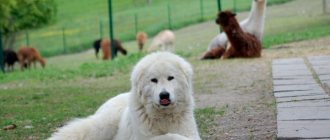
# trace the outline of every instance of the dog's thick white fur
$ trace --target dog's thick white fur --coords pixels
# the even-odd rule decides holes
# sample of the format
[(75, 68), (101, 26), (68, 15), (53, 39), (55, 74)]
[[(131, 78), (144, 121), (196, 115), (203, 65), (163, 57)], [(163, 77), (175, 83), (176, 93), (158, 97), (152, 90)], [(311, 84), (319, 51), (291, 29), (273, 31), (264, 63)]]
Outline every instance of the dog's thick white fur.
[(171, 51), (171, 49), (173, 49), (175, 38), (175, 34), (170, 30), (165, 30), (160, 32), (154, 37), (154, 38), (149, 48), (148, 47), (148, 52), (151, 52), (159, 50), (166, 51)]
[[(241, 25), (242, 30), (255, 36), (261, 41), (262, 39), (264, 28), (265, 19), (266, 11), (266, 6), (267, 0), (252, 0), (252, 5), (250, 13), (248, 17), (249, 18), (247, 18), (240, 22), (240, 27)], [(217, 47), (226, 47), (227, 45), (228, 39), (225, 33), (223, 32), (213, 38), (209, 44), (208, 47), (207, 51), (209, 51)]]
[[(134, 68), (131, 77), (131, 85), (132, 87), (130, 92), (121, 94), (109, 100), (98, 109), (95, 114), (83, 119), (79, 119), (71, 122), (52, 135), (48, 140), (200, 140), (200, 138), (193, 113), (194, 107), (192, 81), (193, 70), (190, 64), (182, 58), (174, 54), (167, 52), (156, 52), (148, 55), (141, 59)], [(162, 101), (161, 94), (167, 93), (165, 105)]]

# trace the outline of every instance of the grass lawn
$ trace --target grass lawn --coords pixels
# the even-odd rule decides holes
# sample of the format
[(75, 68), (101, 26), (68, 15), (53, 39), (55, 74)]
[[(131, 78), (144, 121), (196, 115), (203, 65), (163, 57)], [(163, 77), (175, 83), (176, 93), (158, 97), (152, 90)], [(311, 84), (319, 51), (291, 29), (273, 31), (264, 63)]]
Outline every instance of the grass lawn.
[[(133, 66), (145, 53), (138, 53), (136, 43), (133, 41), (124, 43), (124, 47), (128, 49), (129, 55), (125, 56), (120, 55), (113, 61), (103, 61), (95, 59), (94, 52), (90, 50), (80, 53), (46, 58), (47, 64), (45, 69), (38, 68), (22, 72), (18, 70), (6, 74), (0, 73), (0, 128), (10, 124), (15, 124), (19, 127), (10, 131), (0, 130), (0, 140), (31, 139), (45, 139), (60, 126), (69, 120), (76, 117), (84, 117), (91, 114), (107, 99), (120, 93), (129, 91), (130, 87), (130, 72)], [(273, 45), (293, 41), (317, 38), (330, 35), (330, 15), (321, 15), (321, 0), (316, 1), (304, 0), (298, 0), (282, 5), (268, 7), (263, 45), (267, 48)], [(221, 63), (214, 61), (201, 62), (199, 59), (206, 48), (208, 43), (218, 32), (218, 28), (212, 21), (194, 25), (181, 29), (175, 31), (176, 37), (176, 52), (186, 58), (195, 67), (199, 68), (207, 66), (211, 68), (214, 65), (223, 65), (230, 64), (231, 60)], [(31, 43), (39, 47), (34, 39), (45, 41), (47, 45), (40, 45), (40, 49), (46, 54), (50, 55), (57, 51), (61, 51), (60, 45), (56, 45), (59, 41), (38, 37), (40, 34), (49, 32), (49, 38), (61, 38), (57, 30), (63, 25), (69, 24), (70, 22), (83, 27), (78, 30), (71, 30), (72, 38), (76, 37), (79, 38), (77, 44), (85, 44), (87, 48), (92, 40), (99, 36), (97, 23), (92, 29), (92, 24), (88, 24), (84, 19), (79, 20), (81, 11), (72, 9), (59, 5), (59, 9), (73, 10), (71, 14), (58, 13), (67, 21), (58, 21), (58, 23), (46, 28), (31, 31)], [(220, 116), (226, 113), (226, 108), (216, 108), (208, 107), (195, 110), (197, 120), (202, 136), (208, 135), (207, 128), (209, 125), (213, 125), (214, 116)], [(92, 2), (85, 0), (80, 1), (76, 0), (68, 1), (62, 0), (63, 4), (71, 2), (76, 4), (85, 3), (82, 7), (89, 11), (86, 16), (92, 17), (92, 13), (105, 12), (100, 9), (105, 6), (102, 2), (96, 1), (93, 7), (99, 10), (88, 9)], [(114, 9), (118, 13), (124, 13), (131, 10), (142, 10), (147, 5), (138, 4), (137, 8), (127, 7), (122, 5), (125, 8)], [(195, 89), (203, 86), (204, 83), (199, 81), (199, 79), (194, 79), (194, 85)], [(247, 16), (247, 13), (240, 13), (238, 18), (242, 19)], [(155, 0), (155, 5), (164, 5), (164, 2)], [(87, 29), (91, 31), (86, 31), (87, 35), (84, 38), (81, 31)], [(95, 17), (94, 21), (98, 22), (99, 17)], [(224, 0), (230, 7), (229, 0)], [(197, 73), (202, 74), (197, 68)], [(149, 39), (147, 45), (151, 43)], [(92, 30), (96, 33), (91, 34)]]

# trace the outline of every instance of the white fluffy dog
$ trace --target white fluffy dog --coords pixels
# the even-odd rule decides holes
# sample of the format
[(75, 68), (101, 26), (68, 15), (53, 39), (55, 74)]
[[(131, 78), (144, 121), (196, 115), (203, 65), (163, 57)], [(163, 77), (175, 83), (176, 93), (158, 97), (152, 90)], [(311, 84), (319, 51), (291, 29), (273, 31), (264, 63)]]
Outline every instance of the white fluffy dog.
[[(266, 6), (267, 0), (252, 0), (252, 5), (250, 13), (248, 17), (244, 20), (240, 22), (240, 27), (241, 25), (242, 30), (255, 36), (261, 41), (263, 35), (265, 18), (266, 12)], [(213, 38), (209, 44), (208, 47), (207, 51), (209, 51), (217, 47), (226, 47), (227, 45), (228, 39), (225, 33), (223, 32)]]
[(76, 120), (63, 127), (57, 132), (53, 134), (49, 140), (200, 140), (193, 113), (194, 107), (192, 84), (192, 79), (193, 71), (190, 64), (182, 58), (169, 52), (156, 52), (146, 56), (135, 66), (131, 75), (131, 83), (132, 87), (130, 92), (119, 95), (109, 100), (98, 109), (95, 114), (83, 119)]
[(162, 31), (155, 36), (149, 48), (148, 47), (148, 52), (157, 51), (155, 50), (170, 51), (172, 49), (173, 49), (175, 38), (175, 36), (173, 32), (169, 30), (165, 30), (163, 31)]

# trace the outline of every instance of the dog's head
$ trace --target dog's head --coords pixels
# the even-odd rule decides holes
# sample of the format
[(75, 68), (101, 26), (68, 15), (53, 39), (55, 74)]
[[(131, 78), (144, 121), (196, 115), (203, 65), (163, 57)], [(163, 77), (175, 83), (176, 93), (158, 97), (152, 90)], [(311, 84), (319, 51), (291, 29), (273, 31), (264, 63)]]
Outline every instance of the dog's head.
[(189, 63), (182, 58), (174, 54), (167, 52), (157, 52), (149, 55), (140, 60), (134, 69), (131, 76), (132, 88), (133, 97), (132, 100), (138, 100), (137, 102), (142, 106), (143, 106), (147, 109), (147, 113), (155, 112), (162, 113), (170, 113), (177, 112), (188, 106), (192, 105), (192, 83), (191, 83), (193, 71)]

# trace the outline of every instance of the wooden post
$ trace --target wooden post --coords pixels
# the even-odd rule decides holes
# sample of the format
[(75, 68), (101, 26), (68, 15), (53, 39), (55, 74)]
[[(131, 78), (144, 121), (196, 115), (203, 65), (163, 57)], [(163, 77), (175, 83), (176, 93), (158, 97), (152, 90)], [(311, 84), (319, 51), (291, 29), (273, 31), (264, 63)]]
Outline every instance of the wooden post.
[(103, 27), (102, 20), (100, 18), (99, 25), (99, 29), (100, 39), (104, 38), (103, 37)]
[[(217, 0), (218, 11), (220, 11), (218, 12), (222, 11), (221, 2), (221, 0)], [(222, 31), (222, 30), (220, 26), (219, 27), (220, 34)]]
[(168, 7), (168, 19), (169, 29), (172, 29), (171, 16), (171, 8), (169, 3), (167, 9)]
[(204, 12), (203, 7), (204, 7), (203, 4), (203, 0), (200, 0), (200, 7), (201, 17), (201, 21), (205, 20), (204, 19), (204, 16), (203, 13), (204, 15), (203, 10)]
[(323, 14), (327, 14), (327, 0), (323, 0)]
[(62, 30), (62, 34), (63, 48), (63, 53), (65, 54), (67, 52), (66, 45), (66, 38), (65, 33), (65, 29), (63, 26)]
[(136, 14), (134, 15), (135, 27), (135, 36), (137, 34), (138, 30), (138, 15)]
[(4, 54), (3, 50), (2, 37), (2, 33), (0, 30), (0, 68), (3, 73), (5, 73), (4, 64)]
[(29, 38), (29, 34), (27, 30), (25, 33), (26, 37), (26, 46), (29, 46), (30, 44)]
[(115, 50), (116, 52), (114, 45), (114, 41), (113, 30), (113, 26), (112, 11), (112, 0), (108, 0), (108, 4), (109, 16), (109, 27), (110, 37), (111, 45), (110, 45), (112, 61), (116, 56), (115, 55)]

